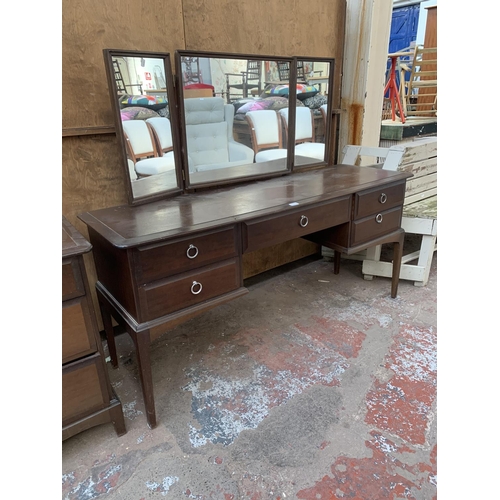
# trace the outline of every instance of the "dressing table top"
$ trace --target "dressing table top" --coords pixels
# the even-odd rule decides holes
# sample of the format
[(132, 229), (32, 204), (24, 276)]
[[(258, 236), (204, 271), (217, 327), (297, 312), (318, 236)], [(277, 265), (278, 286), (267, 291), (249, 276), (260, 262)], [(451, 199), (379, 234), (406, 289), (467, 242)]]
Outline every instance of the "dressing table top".
[(273, 214), (294, 208), (300, 208), (300, 204), (310, 204), (324, 201), (359, 191), (402, 180), (412, 176), (403, 172), (393, 172), (375, 168), (346, 165), (336, 165), (331, 167), (305, 172), (234, 186), (182, 195), (167, 199), (137, 206), (123, 205), (80, 214), (79, 218), (116, 247), (127, 248), (160, 241), (180, 235), (184, 235), (224, 225)]

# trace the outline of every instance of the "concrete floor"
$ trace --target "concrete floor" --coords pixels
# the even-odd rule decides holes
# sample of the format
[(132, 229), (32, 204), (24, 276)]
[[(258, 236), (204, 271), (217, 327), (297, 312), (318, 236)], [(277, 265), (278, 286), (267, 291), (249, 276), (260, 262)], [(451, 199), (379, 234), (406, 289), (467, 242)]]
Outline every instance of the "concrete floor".
[(174, 329), (156, 341), (151, 351), (158, 426), (153, 431), (147, 428), (132, 341), (126, 334), (117, 336), (119, 369), (110, 369), (111, 381), (122, 403), (128, 433), (118, 438), (111, 424), (100, 425), (62, 442), (62, 499), (71, 500), (219, 499), (224, 500), (344, 499), (371, 500), (403, 499), (432, 500), (437, 497), (436, 383), (437, 305), (437, 253), (427, 287), (415, 287), (412, 282), (400, 281), (397, 299), (390, 299), (390, 279), (363, 280), (360, 261), (342, 260), (340, 275), (333, 275), (333, 264), (325, 259), (305, 259), (246, 281), (250, 294), (208, 312)]

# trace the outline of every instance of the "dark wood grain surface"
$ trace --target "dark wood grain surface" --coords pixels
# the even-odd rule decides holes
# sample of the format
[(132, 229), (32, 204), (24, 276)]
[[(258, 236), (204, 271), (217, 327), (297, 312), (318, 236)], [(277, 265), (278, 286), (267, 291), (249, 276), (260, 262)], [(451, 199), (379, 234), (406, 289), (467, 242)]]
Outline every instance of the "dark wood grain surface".
[(235, 186), (183, 195), (135, 207), (125, 205), (82, 213), (78, 217), (117, 248), (127, 248), (164, 240), (181, 234), (185, 235), (223, 225), (281, 212), (294, 207), (299, 207), (301, 202), (314, 203), (328, 200), (352, 193), (386, 184), (389, 180), (396, 182), (411, 176), (402, 172), (394, 172), (368, 167), (359, 167), (347, 165), (336, 165), (331, 167)]

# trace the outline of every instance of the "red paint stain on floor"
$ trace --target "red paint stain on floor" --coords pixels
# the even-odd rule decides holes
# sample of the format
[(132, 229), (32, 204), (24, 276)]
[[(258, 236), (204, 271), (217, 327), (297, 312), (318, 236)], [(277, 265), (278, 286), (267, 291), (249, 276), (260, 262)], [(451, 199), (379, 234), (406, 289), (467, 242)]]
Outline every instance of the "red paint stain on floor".
[(395, 444), (374, 431), (370, 434), (374, 438), (366, 442), (366, 446), (372, 450), (373, 456), (369, 458), (352, 458), (345, 456), (340, 456), (331, 467), (331, 475), (326, 475), (313, 486), (302, 490), (297, 493), (297, 498), (301, 500), (340, 500), (348, 498), (355, 500), (394, 500), (404, 498), (410, 500), (416, 500), (415, 493), (422, 489), (423, 485), (429, 483), (429, 469), (435, 470), (435, 463), (407, 465), (402, 460), (401, 452), (405, 447), (398, 448)]
[(395, 338), (386, 360), (385, 367), (395, 374), (389, 381), (375, 381), (372, 389), (366, 394), (366, 402), (368, 409), (365, 422), (381, 430), (387, 431), (402, 438), (409, 443), (423, 445), (426, 441), (426, 435), (430, 419), (433, 418), (432, 407), (437, 395), (436, 382), (436, 333), (431, 329), (420, 329), (406, 325), (402, 325), (399, 333)]

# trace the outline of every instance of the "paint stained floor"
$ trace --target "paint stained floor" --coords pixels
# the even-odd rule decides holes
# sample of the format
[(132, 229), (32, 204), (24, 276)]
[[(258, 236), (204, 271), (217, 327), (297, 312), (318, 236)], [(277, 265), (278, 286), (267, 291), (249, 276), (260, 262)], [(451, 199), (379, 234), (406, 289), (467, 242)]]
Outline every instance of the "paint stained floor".
[(151, 350), (158, 425), (153, 431), (147, 427), (132, 341), (124, 334), (117, 337), (119, 369), (109, 368), (112, 384), (122, 403), (128, 433), (117, 438), (112, 424), (104, 424), (74, 436), (62, 444), (62, 498), (66, 500), (134, 500), (159, 499), (282, 500), (286, 499), (429, 500), (436, 499), (437, 295), (437, 257), (435, 253), (428, 286), (416, 288), (411, 281), (400, 281), (397, 299), (390, 298), (390, 279), (363, 280), (360, 261), (342, 260), (340, 275), (333, 275), (333, 264), (326, 259), (309, 258), (245, 281), (250, 294), (196, 317), (156, 340)]

